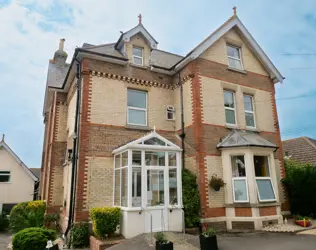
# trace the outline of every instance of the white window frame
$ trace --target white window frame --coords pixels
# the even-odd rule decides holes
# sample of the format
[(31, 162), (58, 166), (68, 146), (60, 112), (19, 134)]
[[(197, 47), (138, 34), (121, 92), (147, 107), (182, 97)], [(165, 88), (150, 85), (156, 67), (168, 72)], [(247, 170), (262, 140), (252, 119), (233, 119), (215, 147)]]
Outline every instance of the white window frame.
[[(127, 89), (127, 92), (130, 91), (145, 93), (146, 99), (146, 108), (141, 108), (130, 106), (127, 105), (127, 124), (130, 125), (142, 126), (146, 127), (148, 123), (147, 111), (148, 103), (148, 93), (146, 91), (130, 89)], [(145, 111), (145, 124), (129, 123), (129, 110), (136, 110)], [(128, 97), (128, 92), (127, 94), (127, 99)], [(127, 102), (128, 104), (128, 99)]]
[[(236, 108), (236, 102), (235, 93), (234, 91), (226, 90), (224, 89), (223, 93), (224, 99), (225, 116), (225, 121), (226, 125), (233, 126), (237, 126)], [(231, 93), (233, 94), (234, 108), (226, 107), (225, 104), (225, 92)], [(226, 120), (226, 110), (230, 110), (235, 112), (234, 113), (235, 123), (234, 124), (230, 123), (229, 124)]]
[(235, 46), (236, 45), (227, 44), (226, 47), (229, 47), (237, 49), (239, 53), (240, 58), (236, 57), (229, 56), (227, 52), (227, 57), (231, 59), (240, 61), (241, 67), (241, 69), (236, 68), (230, 65), (229, 60), (228, 61), (228, 66), (231, 68), (238, 70), (244, 70), (244, 69), (241, 57), (241, 47)]
[[(248, 187), (247, 176), (243, 177), (232, 177), (232, 185), (233, 195), (234, 203), (245, 203), (249, 202), (249, 194)], [(247, 200), (236, 200), (235, 194), (235, 190), (234, 181), (236, 180), (244, 180), (246, 185)]]
[[(172, 106), (167, 106), (166, 113), (166, 120), (173, 121), (175, 120), (175, 108)], [(168, 114), (171, 113), (172, 114), (172, 118), (170, 119), (168, 118)]]
[[(254, 98), (253, 96), (248, 94), (244, 94), (243, 97), (245, 97), (246, 96), (251, 98), (252, 111), (248, 110), (245, 109), (245, 108), (244, 106), (245, 117), (246, 128), (256, 128), (256, 122), (255, 111)], [(253, 116), (254, 122), (254, 126), (247, 126), (246, 115), (246, 113), (252, 114)]]
[[(3, 184), (11, 183), (11, 171), (3, 171), (5, 170), (1, 171), (0, 170), (0, 176), (9, 176), (9, 180), (6, 182), (0, 182), (0, 184), (5, 183)], [(10, 172), (8, 174), (6, 173), (1, 173), (2, 172)]]
[[(144, 54), (144, 49), (142, 47), (134, 46), (133, 46), (132, 50), (133, 60), (133, 64), (138, 65), (139, 65), (143, 66), (143, 64), (144, 58), (143, 60)], [(136, 55), (134, 55), (134, 48), (139, 49), (142, 51), (142, 55), (141, 57)], [(135, 59), (134, 61), (135, 58), (141, 59), (141, 64), (135, 63)]]
[[(270, 160), (270, 156), (264, 155), (258, 155), (254, 154), (253, 157), (253, 165), (255, 168), (254, 161), (254, 157), (257, 156), (267, 157), (268, 165), (269, 176), (263, 177), (256, 177), (255, 170), (254, 172), (256, 184), (257, 191), (259, 202), (272, 202), (277, 200), (276, 194), (273, 183), (271, 176)], [(270, 180), (270, 181), (273, 191), (275, 199), (267, 199), (263, 200), (260, 198), (259, 189), (257, 184), (257, 180)]]

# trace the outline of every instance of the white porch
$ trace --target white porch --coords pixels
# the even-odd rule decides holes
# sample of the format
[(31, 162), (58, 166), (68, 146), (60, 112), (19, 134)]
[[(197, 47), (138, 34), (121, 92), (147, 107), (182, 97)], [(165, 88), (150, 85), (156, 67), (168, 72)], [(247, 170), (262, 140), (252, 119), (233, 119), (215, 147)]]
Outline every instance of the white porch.
[(181, 159), (181, 148), (164, 138), (154, 131), (147, 135), (141, 138), (124, 145), (113, 151), (114, 157), (114, 183), (113, 205), (121, 207), (122, 211), (121, 232), (126, 238), (130, 238), (142, 233), (147, 233), (153, 231), (182, 231), (184, 225), (183, 218), (182, 202)]

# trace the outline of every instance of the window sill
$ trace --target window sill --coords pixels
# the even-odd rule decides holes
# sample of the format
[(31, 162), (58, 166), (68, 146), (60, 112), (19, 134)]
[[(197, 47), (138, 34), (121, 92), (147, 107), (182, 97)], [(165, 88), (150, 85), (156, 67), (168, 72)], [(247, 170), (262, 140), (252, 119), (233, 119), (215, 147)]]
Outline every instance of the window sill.
[(236, 125), (232, 124), (225, 124), (225, 127), (231, 129), (238, 129), (239, 127), (239, 126), (235, 124)]
[(2, 184), (12, 184), (12, 182), (0, 182), (0, 186)]
[(278, 202), (272, 201), (274, 202), (268, 202), (252, 203), (247, 202), (243, 203), (239, 203), (225, 204), (225, 207), (229, 208), (240, 207), (245, 207), (254, 208), (265, 207), (276, 206), (280, 206), (281, 204), (282, 203)]
[(228, 70), (243, 74), (247, 75), (246, 74), (248, 73), (244, 70), (241, 70), (233, 68), (228, 66), (227, 70), (228, 68)]
[(131, 61), (130, 66), (142, 69), (148, 69), (148, 66), (135, 64), (132, 62)]
[(260, 132), (260, 130), (258, 128), (254, 127), (247, 127), (246, 125), (246, 130), (249, 131), (256, 132)]
[(135, 130), (150, 131), (152, 130), (147, 126), (135, 125), (128, 125), (128, 123), (125, 127), (126, 129)]

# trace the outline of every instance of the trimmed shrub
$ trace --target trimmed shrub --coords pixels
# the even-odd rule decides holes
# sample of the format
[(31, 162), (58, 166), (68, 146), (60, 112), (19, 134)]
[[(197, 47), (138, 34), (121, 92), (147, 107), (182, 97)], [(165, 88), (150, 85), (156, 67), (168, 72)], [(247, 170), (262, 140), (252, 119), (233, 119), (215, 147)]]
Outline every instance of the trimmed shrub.
[(0, 231), (4, 231), (8, 229), (9, 225), (9, 220), (6, 213), (3, 211), (1, 215), (0, 213)]
[(89, 235), (90, 237), (89, 230), (89, 225), (90, 224), (81, 222), (82, 223), (76, 224), (75, 224), (71, 230), (70, 234), (70, 238), (71, 244), (73, 248), (78, 248), (85, 247), (89, 246)]
[(117, 229), (120, 223), (120, 212), (121, 212), (120, 208), (114, 207), (103, 207), (101, 208), (92, 208), (90, 211), (90, 216), (92, 220), (93, 224), (93, 230), (96, 235), (97, 236), (102, 239), (113, 235)]
[(45, 214), (44, 217), (44, 225), (46, 228), (56, 230), (58, 232), (62, 231), (61, 230), (61, 228), (59, 222), (60, 218), (60, 214), (58, 213), (54, 214)]
[(20, 231), (13, 236), (12, 244), (13, 250), (42, 250), (46, 248), (46, 245), (48, 240), (52, 240), (52, 241), (56, 239), (56, 232), (53, 230), (36, 227), (30, 227), (32, 228), (27, 228)]
[(290, 204), (292, 214), (299, 214), (305, 216), (309, 216), (316, 217), (316, 200), (315, 196), (316, 190), (316, 167), (309, 164), (303, 164), (297, 163), (292, 160), (285, 160), (286, 177), (282, 180), (286, 187), (288, 193)]
[(183, 208), (185, 215), (185, 225), (187, 228), (198, 227), (200, 223), (200, 200), (197, 182), (196, 181), (196, 176), (188, 170), (187, 169), (183, 169), (182, 176), (182, 181), (183, 203)]
[(10, 215), (10, 228), (12, 232), (17, 232), (25, 228), (34, 227), (41, 227), (43, 226), (45, 210), (46, 208), (46, 203), (43, 201), (32, 201), (28, 202), (23, 202), (16, 205), (12, 208)]

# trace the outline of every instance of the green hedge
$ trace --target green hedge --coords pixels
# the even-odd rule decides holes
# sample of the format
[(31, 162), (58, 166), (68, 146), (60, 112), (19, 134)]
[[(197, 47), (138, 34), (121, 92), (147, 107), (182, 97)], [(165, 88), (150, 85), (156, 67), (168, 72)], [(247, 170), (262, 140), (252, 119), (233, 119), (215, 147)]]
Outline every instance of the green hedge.
[(25, 228), (34, 227), (41, 227), (43, 226), (45, 210), (46, 208), (46, 203), (43, 201), (32, 201), (28, 202), (23, 202), (16, 205), (12, 208), (10, 215), (10, 230), (13, 232), (17, 232)]
[(47, 242), (48, 240), (52, 240), (52, 241), (56, 239), (56, 232), (53, 230), (36, 227), (31, 227), (33, 228), (27, 228), (22, 230), (15, 234), (13, 238), (12, 243), (13, 250), (43, 250), (46, 248)]
[(0, 232), (3, 231), (7, 230), (9, 226), (9, 219), (7, 218), (7, 214), (4, 212), (3, 211), (1, 215), (0, 213)]
[(183, 168), (182, 181), (183, 203), (183, 208), (185, 215), (185, 224), (186, 228), (198, 227), (200, 223), (200, 200), (197, 182), (196, 180), (196, 176), (188, 170)]
[(104, 207), (100, 208), (92, 208), (90, 211), (90, 216), (92, 220), (93, 224), (93, 230), (96, 235), (97, 236), (101, 238), (105, 238), (114, 234), (118, 227), (120, 223), (120, 216), (121, 212), (120, 208), (114, 207)]
[(309, 164), (299, 164), (292, 160), (285, 160), (286, 178), (283, 179), (283, 182), (286, 186), (289, 197), (290, 205), (292, 214), (299, 214), (307, 216), (311, 216), (315, 217), (316, 215), (316, 167)]
[(85, 247), (89, 246), (89, 224), (87, 223), (82, 223), (84, 222), (77, 224), (75, 224), (71, 230), (70, 234), (71, 244), (73, 248), (78, 248)]

